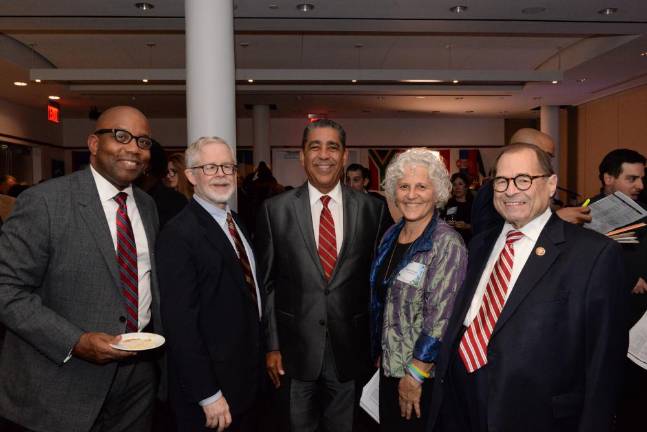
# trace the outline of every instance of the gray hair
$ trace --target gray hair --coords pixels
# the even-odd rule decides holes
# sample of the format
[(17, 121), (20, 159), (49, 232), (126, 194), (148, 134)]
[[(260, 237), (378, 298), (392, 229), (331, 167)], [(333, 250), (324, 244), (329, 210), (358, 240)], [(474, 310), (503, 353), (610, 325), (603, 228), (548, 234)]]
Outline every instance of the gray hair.
[(426, 148), (412, 148), (395, 156), (389, 164), (387, 168), (385, 178), (383, 182), (383, 187), (387, 196), (394, 200), (398, 181), (405, 175), (405, 167), (411, 165), (418, 165), (427, 168), (428, 177), (432, 184), (436, 207), (443, 207), (451, 195), (452, 185), (449, 178), (449, 174), (441, 157), (434, 152)]
[(228, 146), (231, 151), (234, 162), (236, 159), (233, 150), (225, 140), (219, 137), (215, 136), (211, 136), (209, 137), (200, 137), (195, 141), (188, 145), (187, 149), (185, 151), (185, 158), (186, 168), (190, 168), (194, 166), (198, 157), (200, 150), (207, 145), (218, 143), (224, 144)]

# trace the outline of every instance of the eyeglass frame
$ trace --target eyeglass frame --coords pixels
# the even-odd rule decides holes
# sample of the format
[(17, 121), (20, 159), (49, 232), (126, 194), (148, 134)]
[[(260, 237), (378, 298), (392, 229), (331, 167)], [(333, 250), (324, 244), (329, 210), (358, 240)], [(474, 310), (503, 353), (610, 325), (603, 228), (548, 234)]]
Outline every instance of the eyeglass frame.
[[(538, 178), (549, 178), (554, 174), (548, 174), (538, 175), (532, 176), (528, 174), (520, 174), (514, 177), (508, 177), (498, 176), (493, 178), (492, 182), (492, 186), (494, 191), (499, 193), (503, 193), (507, 191), (510, 185), (511, 179), (518, 191), (525, 191), (529, 190), (532, 186), (534, 180)], [(517, 179), (520, 177), (525, 177), (531, 180), (527, 188), (520, 188), (517, 183)], [(496, 185), (497, 180), (506, 180), (506, 187), (502, 190), (497, 190)]]
[[(191, 170), (195, 169), (200, 168), (205, 176), (213, 176), (217, 175), (219, 171), (222, 171), (223, 175), (227, 176), (228, 175), (234, 175), (238, 168), (237, 164), (220, 164), (209, 163), (201, 165), (187, 168)], [(216, 166), (215, 170), (212, 174), (208, 174), (204, 168), (208, 166)], [(225, 167), (231, 167), (231, 172), (226, 174)]]
[[(115, 141), (121, 144), (128, 145), (134, 138), (136, 143), (137, 147), (143, 150), (150, 150), (153, 144), (153, 139), (148, 136), (136, 136), (129, 131), (124, 129), (118, 128), (113, 128), (109, 129), (99, 129), (93, 132), (94, 135), (100, 135), (102, 134), (111, 133)], [(124, 142), (118, 140), (116, 136), (117, 132), (123, 132), (127, 133), (131, 137), (128, 141)], [(151, 143), (147, 146), (142, 146), (139, 140), (142, 139), (146, 139)]]

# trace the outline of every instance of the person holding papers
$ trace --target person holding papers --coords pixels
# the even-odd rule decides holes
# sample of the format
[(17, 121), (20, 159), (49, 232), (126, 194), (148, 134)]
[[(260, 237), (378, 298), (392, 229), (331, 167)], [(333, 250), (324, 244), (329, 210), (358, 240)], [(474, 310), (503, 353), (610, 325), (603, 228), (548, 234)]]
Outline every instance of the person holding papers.
[(390, 164), (386, 172), (385, 191), (403, 214), (403, 218), (385, 233), (371, 268), (371, 320), (372, 352), (380, 366), (379, 405), (381, 431), (423, 431), (425, 426), (433, 375), (433, 367), (453, 305), (455, 296), (464, 278), (467, 261), (466, 249), (460, 235), (441, 219), (436, 208), (444, 204), (450, 196), (451, 184), (444, 163), (430, 150), (417, 148), (401, 153)]

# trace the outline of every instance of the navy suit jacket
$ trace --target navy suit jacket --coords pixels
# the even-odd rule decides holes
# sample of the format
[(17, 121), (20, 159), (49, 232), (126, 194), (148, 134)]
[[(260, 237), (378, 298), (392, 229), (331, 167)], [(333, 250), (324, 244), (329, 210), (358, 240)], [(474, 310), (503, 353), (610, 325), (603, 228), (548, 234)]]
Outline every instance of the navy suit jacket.
[[(626, 272), (620, 248), (616, 243), (597, 233), (563, 221), (553, 214), (542, 232), (503, 309), (488, 345), (487, 384), (487, 407), (488, 429), (492, 431), (570, 431), (609, 431), (628, 342), (628, 331), (625, 318), (628, 296)], [(437, 365), (428, 429), (433, 431), (440, 412), (457, 412), (450, 399), (444, 397), (449, 386), (454, 385), (448, 373), (464, 329), (463, 323), (488, 258), (502, 227), (500, 226), (474, 238), (470, 244), (467, 276), (457, 299)], [(546, 252), (542, 255), (536, 252), (540, 246)]]

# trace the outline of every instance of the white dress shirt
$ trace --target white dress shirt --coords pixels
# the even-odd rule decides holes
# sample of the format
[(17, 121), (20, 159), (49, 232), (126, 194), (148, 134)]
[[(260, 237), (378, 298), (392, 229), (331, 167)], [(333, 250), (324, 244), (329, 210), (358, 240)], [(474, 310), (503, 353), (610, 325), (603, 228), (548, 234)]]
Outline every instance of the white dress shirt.
[(101, 175), (91, 165), (91, 170), (110, 231), (115, 249), (115, 259), (116, 261), (117, 241), (116, 215), (119, 206), (113, 198), (120, 192), (125, 192), (128, 196), (126, 202), (128, 216), (130, 220), (135, 240), (137, 252), (138, 287), (138, 326), (139, 332), (147, 326), (151, 318), (151, 303), (152, 299), (150, 286), (151, 276), (151, 263), (147, 238), (141, 217), (134, 198), (132, 185), (121, 191)]
[[(219, 207), (202, 198), (195, 193), (193, 197), (197, 203), (201, 205), (215, 220), (231, 243), (232, 247), (239, 257), (239, 254), (226, 222), (227, 214), (231, 211), (228, 204), (225, 209)], [(261, 317), (261, 305), (260, 294), (256, 274), (256, 269), (255, 260), (252, 249), (240, 228), (234, 220), (235, 224), (244, 247), (249, 261), (255, 286), (258, 312)], [(207, 406), (217, 401), (223, 396), (222, 391), (218, 391), (217, 393), (198, 402), (200, 406)]]
[[(534, 247), (539, 236), (552, 214), (551, 209), (547, 207), (546, 211), (528, 223), (518, 230), (522, 232), (523, 237), (514, 243), (514, 254), (512, 271), (508, 289), (505, 298), (506, 303), (512, 290)], [(485, 268), (482, 274), (468, 312), (463, 323), (467, 327), (471, 324), (480, 310), (487, 284), (489, 280), (491, 273), (506, 242), (506, 236), (508, 232), (515, 229), (512, 225), (506, 222), (493, 248)]]
[(341, 183), (339, 182), (328, 194), (323, 194), (318, 190), (308, 181), (308, 188), (312, 220), (312, 224), (314, 232), (314, 237), (318, 249), (319, 243), (319, 228), (321, 213), (323, 209), (323, 204), (320, 198), (324, 195), (328, 195), (331, 199), (328, 204), (328, 207), (331, 212), (335, 227), (336, 247), (338, 256), (340, 251), (343, 240), (343, 207)]

